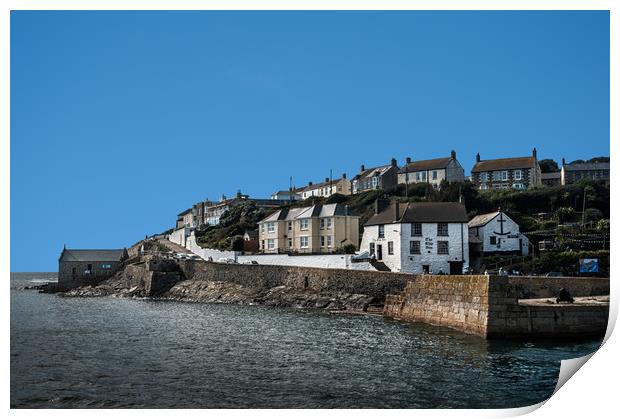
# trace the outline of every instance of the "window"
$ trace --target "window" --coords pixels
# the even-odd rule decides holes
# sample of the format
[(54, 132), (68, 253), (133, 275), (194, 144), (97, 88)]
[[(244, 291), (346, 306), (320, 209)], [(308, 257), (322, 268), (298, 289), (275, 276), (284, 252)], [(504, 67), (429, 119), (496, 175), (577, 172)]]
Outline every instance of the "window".
[(375, 253), (375, 243), (370, 243), (369, 247), (369, 251), (370, 255), (376, 254)]
[(308, 228), (308, 219), (302, 219), (300, 220), (299, 221), (300, 229), (303, 230), (307, 230)]
[(420, 241), (410, 241), (410, 254), (421, 254)]
[(449, 250), (448, 241), (437, 241), (437, 254), (449, 254)]
[(497, 240), (496, 236), (490, 236), (490, 243), (491, 245), (495, 245), (497, 242)]
[(327, 229), (331, 229), (332, 227), (332, 219), (330, 218), (329, 217), (326, 221), (326, 227)]
[(272, 233), (275, 232), (275, 223), (268, 223), (267, 225), (267, 229), (268, 233)]
[(421, 180), (421, 176), (420, 172), (416, 172), (416, 180), (419, 181)]
[(379, 225), (378, 228), (378, 237), (380, 238), (384, 238), (385, 236), (385, 225)]
[(414, 236), (422, 236), (422, 224), (420, 223), (412, 223), (411, 226), (411, 235)]
[(303, 248), (308, 248), (308, 238), (307, 236), (303, 236), (301, 237), (300, 238), (300, 247)]
[(432, 179), (435, 180), (436, 180), (438, 176), (437, 174), (437, 170), (433, 170), (432, 173)]
[(514, 189), (523, 190), (521, 189), (526, 189), (525, 184), (521, 183), (515, 183), (512, 185)]
[(264, 233), (265, 229), (265, 228), (264, 224), (261, 224), (260, 229), (261, 229), (261, 233)]
[(320, 239), (320, 245), (321, 247), (325, 247), (325, 236), (321, 236)]
[(101, 267), (103, 269), (111, 269), (112, 265), (110, 264), (102, 264)]
[(438, 223), (437, 226), (437, 235), (440, 236), (448, 236), (448, 224), (446, 223)]
[(292, 222), (290, 221), (286, 224), (288, 224), (288, 231), (292, 231)]
[(479, 174), (480, 178), (480, 182), (488, 182), (489, 178), (489, 176), (488, 172), (483, 172)]
[(293, 247), (293, 240), (294, 239), (290, 238), (288, 240), (288, 247), (291, 248)]
[(394, 242), (390, 241), (388, 243), (388, 253), (389, 255), (393, 255), (394, 253), (394, 248), (393, 243)]
[(513, 173), (514, 180), (520, 180), (524, 177), (523, 176), (522, 170), (518, 169), (516, 170), (514, 170)]
[(320, 229), (324, 229), (325, 227), (325, 219), (320, 219)]
[(275, 239), (268, 239), (267, 241), (267, 245), (268, 249), (274, 249), (275, 247)]
[(328, 247), (332, 247), (332, 236), (327, 236), (327, 245)]
[(359, 181), (355, 180), (353, 182), (353, 189), (356, 191), (358, 188), (358, 182)]
[(377, 189), (378, 187), (378, 180), (379, 180), (378, 176), (374, 176), (372, 179), (372, 183), (373, 189)]
[(425, 172), (421, 172), (421, 177), (423, 181), (425, 181), (427, 177), (427, 173)]

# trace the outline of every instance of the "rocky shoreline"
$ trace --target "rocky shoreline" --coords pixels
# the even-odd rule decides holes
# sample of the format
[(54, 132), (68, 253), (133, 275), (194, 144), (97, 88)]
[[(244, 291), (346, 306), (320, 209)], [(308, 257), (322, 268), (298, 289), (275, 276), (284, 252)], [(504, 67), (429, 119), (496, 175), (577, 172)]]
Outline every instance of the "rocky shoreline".
[(252, 288), (229, 282), (182, 279), (164, 292), (150, 296), (145, 286), (133, 285), (132, 281), (127, 280), (125, 271), (121, 271), (111, 279), (104, 281), (97, 285), (81, 286), (58, 294), (64, 297), (101, 297), (105, 296), (145, 298), (185, 302), (241, 304), (250, 305), (254, 304), (275, 307), (308, 308), (332, 311), (373, 312), (381, 312), (382, 304), (374, 297), (362, 294), (354, 294), (342, 292), (334, 293), (316, 292), (309, 290), (301, 290), (291, 286), (281, 285), (266, 289)]

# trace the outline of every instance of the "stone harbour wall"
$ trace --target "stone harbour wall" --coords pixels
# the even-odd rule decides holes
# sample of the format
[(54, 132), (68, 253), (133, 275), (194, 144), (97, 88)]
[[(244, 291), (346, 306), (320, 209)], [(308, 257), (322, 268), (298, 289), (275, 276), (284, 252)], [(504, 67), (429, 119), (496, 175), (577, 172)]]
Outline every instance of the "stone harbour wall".
[[(554, 299), (542, 300), (532, 304), (532, 300), (519, 302), (519, 293), (528, 287), (527, 278), (516, 285), (512, 279), (505, 276), (487, 276), (483, 275), (463, 276), (435, 276), (421, 275), (408, 282), (403, 292), (397, 295), (387, 295), (383, 312), (385, 316), (407, 321), (420, 322), (449, 327), (489, 338), (513, 336), (520, 337), (572, 337), (603, 336), (607, 325), (609, 305), (604, 303), (598, 304), (575, 303), (571, 304), (555, 304)], [(591, 287), (578, 291), (584, 293), (597, 292), (599, 288)], [(569, 282), (560, 280), (553, 283), (555, 287)], [(535, 281), (531, 286), (533, 290), (540, 286), (541, 282)], [(594, 281), (601, 290), (605, 290), (604, 284)], [(551, 292), (544, 286), (545, 292)], [(576, 280), (581, 278), (569, 278)]]
[(543, 277), (521, 276), (509, 276), (509, 283), (515, 287), (519, 299), (532, 298), (546, 298), (557, 297), (561, 288), (567, 289), (573, 297), (607, 295), (609, 295), (610, 291), (609, 282), (609, 278), (589, 277)]
[(330, 269), (293, 266), (229, 264), (187, 260), (179, 262), (180, 267), (186, 278), (196, 281), (213, 281), (233, 283), (247, 288), (260, 289), (269, 289), (280, 286), (285, 286), (300, 290), (321, 293), (338, 293), (361, 294), (373, 297), (382, 303), (386, 295), (401, 292), (412, 277), (410, 274), (342, 269)]
[(398, 295), (388, 295), (383, 312), (385, 316), (410, 321), (450, 327), (470, 333), (481, 335), (486, 335), (486, 328), (489, 306), (489, 286), (490, 278), (483, 275), (464, 275), (460, 276), (442, 275), (416, 275), (414, 280), (407, 283), (404, 291)]

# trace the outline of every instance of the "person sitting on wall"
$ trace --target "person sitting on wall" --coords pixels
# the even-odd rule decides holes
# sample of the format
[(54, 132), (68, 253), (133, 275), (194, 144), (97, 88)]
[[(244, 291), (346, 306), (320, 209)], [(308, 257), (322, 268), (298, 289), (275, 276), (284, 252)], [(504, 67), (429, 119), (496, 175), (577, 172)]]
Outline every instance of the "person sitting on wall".
[(564, 288), (560, 288), (559, 295), (557, 299), (556, 298), (556, 303), (564, 302), (573, 303), (574, 301), (569, 292), (569, 291)]

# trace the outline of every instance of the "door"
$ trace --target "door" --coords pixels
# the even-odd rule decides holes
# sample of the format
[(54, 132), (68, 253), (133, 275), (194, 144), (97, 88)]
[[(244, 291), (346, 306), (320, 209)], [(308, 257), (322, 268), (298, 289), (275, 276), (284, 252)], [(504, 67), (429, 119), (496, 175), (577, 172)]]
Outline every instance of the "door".
[(377, 260), (382, 260), (382, 245), (378, 244), (377, 245)]
[(450, 268), (450, 275), (461, 275), (463, 272), (463, 262), (461, 261), (459, 262), (449, 262)]

